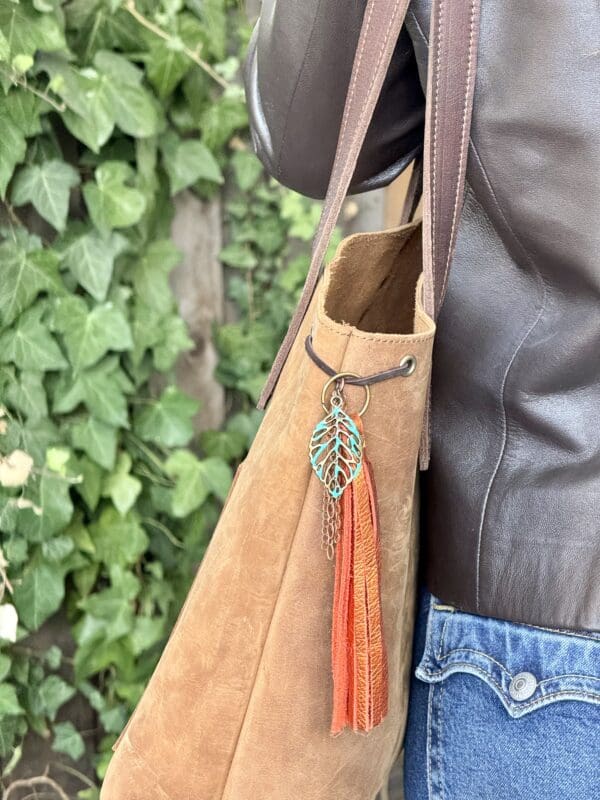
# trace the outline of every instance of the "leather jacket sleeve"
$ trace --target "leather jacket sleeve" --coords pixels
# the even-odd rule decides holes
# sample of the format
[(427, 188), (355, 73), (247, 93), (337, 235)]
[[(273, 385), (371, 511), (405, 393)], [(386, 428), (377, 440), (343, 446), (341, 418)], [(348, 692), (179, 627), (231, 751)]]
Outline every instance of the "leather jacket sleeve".
[[(253, 146), (268, 172), (281, 183), (307, 196), (324, 198), (333, 162), (350, 75), (365, 6), (364, 0), (265, 0), (252, 36), (244, 72)], [(356, 193), (386, 185), (399, 174), (422, 148), (424, 115), (424, 101), (411, 40), (403, 28), (351, 183), (350, 192)]]

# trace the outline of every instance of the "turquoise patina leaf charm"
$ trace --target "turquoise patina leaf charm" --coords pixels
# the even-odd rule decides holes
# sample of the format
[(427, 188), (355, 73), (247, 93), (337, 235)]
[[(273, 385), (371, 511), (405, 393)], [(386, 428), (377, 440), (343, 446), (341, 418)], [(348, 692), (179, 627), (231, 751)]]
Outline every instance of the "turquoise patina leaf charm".
[(361, 434), (351, 417), (344, 411), (341, 393), (334, 392), (331, 399), (331, 409), (325, 418), (317, 424), (310, 441), (310, 461), (315, 474), (324, 485), (329, 495), (336, 500), (341, 496), (345, 488), (354, 480), (361, 470), (363, 445)]

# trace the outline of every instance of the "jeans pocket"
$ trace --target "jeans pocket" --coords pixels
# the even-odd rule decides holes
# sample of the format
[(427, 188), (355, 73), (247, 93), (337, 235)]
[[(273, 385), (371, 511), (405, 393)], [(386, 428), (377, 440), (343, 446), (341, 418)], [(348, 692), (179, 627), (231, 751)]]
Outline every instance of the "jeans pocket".
[(553, 703), (566, 700), (579, 701), (600, 705), (600, 635), (595, 633), (558, 631), (469, 614), (442, 604), (431, 596), (427, 624), (426, 643), (421, 660), (417, 667), (416, 676), (427, 683), (441, 683), (453, 674), (464, 673), (478, 677), (494, 691), (511, 717), (518, 718)]
[(600, 797), (600, 636), (553, 631), (467, 614), (425, 595), (417, 628), (416, 668), (412, 682), (405, 764), (405, 800), (591, 800)]

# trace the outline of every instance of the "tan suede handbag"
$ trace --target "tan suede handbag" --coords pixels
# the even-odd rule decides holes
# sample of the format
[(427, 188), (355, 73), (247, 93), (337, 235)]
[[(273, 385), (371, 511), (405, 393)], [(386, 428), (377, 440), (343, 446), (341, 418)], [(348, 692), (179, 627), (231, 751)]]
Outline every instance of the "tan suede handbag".
[(304, 293), (262, 398), (269, 406), (252, 448), (240, 469), (206, 554), (160, 660), (142, 698), (115, 746), (101, 793), (104, 800), (372, 800), (384, 782), (401, 745), (405, 722), (414, 608), (418, 515), (415, 491), (419, 449), (426, 463), (427, 435), (421, 437), (428, 392), (435, 317), (442, 300), (463, 192), (477, 49), (478, 2), (433, 1), (424, 160), (424, 223), (412, 222), (387, 232), (355, 234), (342, 242), (332, 263), (323, 271), (322, 260), (345, 195), (406, 11), (408, 0), (368, 0), (357, 50), (330, 184), (314, 246), (312, 264)]

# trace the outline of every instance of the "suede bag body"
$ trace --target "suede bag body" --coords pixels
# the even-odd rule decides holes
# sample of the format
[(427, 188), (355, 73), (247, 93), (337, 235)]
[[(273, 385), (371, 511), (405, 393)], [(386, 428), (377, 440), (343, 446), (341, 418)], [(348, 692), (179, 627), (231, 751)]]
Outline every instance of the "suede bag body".
[[(418, 509), (415, 491), (420, 435), (430, 371), (434, 324), (421, 307), (419, 278), (422, 258), (420, 224), (411, 224), (391, 231), (353, 236), (343, 241), (309, 309), (249, 455), (239, 470), (217, 528), (160, 661), (130, 721), (116, 744), (101, 793), (102, 800), (241, 800), (371, 800), (385, 780), (401, 744), (405, 723), (414, 607)], [(366, 375), (393, 368), (407, 355), (416, 357), (415, 373), (371, 386), (371, 403), (364, 417), (365, 439), (377, 486), (381, 527), (381, 577), (382, 607), (390, 678), (389, 713), (383, 722), (366, 736), (347, 731), (333, 738), (329, 732), (331, 709), (331, 624), (334, 569), (320, 546), (323, 487), (310, 469), (308, 444), (313, 428), (322, 417), (321, 390), (327, 377), (305, 353), (304, 338), (312, 331), (314, 349), (333, 369)], [(348, 408), (359, 409), (364, 399), (364, 388), (347, 386)]]
[[(101, 800), (371, 800), (383, 785), (403, 740), (414, 613), (418, 523), (417, 460), (426, 465), (428, 448), (426, 414), (436, 314), (443, 300), (463, 193), (476, 62), (479, 0), (446, 6), (448, 0), (433, 0), (424, 151), (423, 224), (411, 223), (386, 232), (358, 234), (345, 239), (322, 277), (322, 262), (397, 41), (409, 0), (367, 0), (332, 173), (303, 294), (260, 401), (269, 407), (250, 451), (238, 473), (216, 530), (162, 656), (137, 707), (116, 744), (101, 793)], [(316, 355), (335, 371), (368, 376), (396, 368), (409, 355), (417, 362), (413, 374), (372, 384), (370, 404), (362, 421), (378, 498), (379, 514), (381, 603), (389, 680), (388, 715), (365, 736), (347, 730), (334, 738), (329, 734), (332, 709), (331, 635), (335, 569), (321, 548), (323, 488), (311, 469), (308, 444), (315, 426), (323, 417), (320, 394), (328, 377), (307, 354), (304, 341), (310, 333)], [(364, 403), (364, 388), (345, 384), (348, 411), (357, 411)]]

